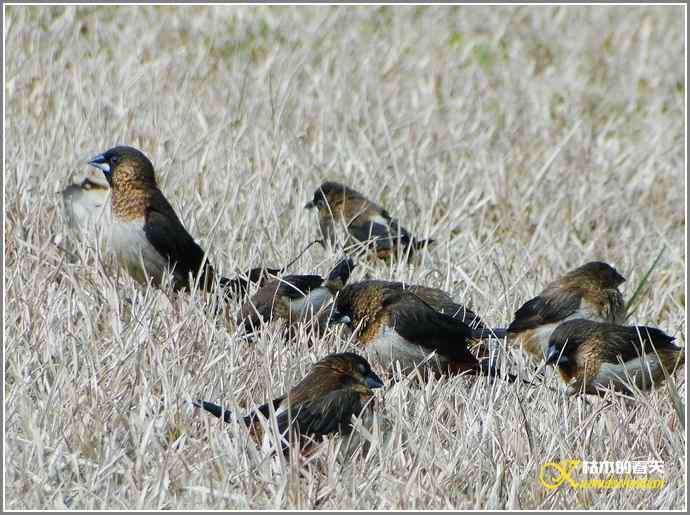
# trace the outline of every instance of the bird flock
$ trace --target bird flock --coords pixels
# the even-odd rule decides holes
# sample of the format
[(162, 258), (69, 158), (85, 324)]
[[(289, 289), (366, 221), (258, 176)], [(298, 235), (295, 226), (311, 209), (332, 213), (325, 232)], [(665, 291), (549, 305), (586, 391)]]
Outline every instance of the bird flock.
[[(106, 182), (91, 177), (64, 190), (63, 198), (68, 220), (75, 227), (87, 226), (98, 211), (108, 212), (105, 223), (109, 244), (119, 263), (139, 283), (177, 292), (194, 288), (219, 295), (221, 302), (240, 298), (237, 324), (249, 340), (276, 319), (285, 321), (285, 338), (293, 338), (297, 327), (306, 322), (320, 335), (329, 327), (341, 324), (385, 378), (393, 381), (410, 372), (420, 378), (465, 374), (515, 382), (519, 378), (498, 368), (489, 341), (518, 347), (542, 366), (556, 366), (569, 395), (586, 394), (602, 395), (612, 390), (626, 394), (651, 389), (684, 365), (684, 348), (675, 346), (673, 337), (654, 327), (624, 325), (627, 311), (619, 286), (626, 280), (615, 268), (604, 262), (588, 262), (549, 283), (538, 295), (524, 303), (515, 313), (512, 321), (506, 328), (490, 327), (475, 313), (455, 301), (446, 291), (428, 286), (372, 279), (348, 283), (356, 257), (408, 262), (435, 241), (417, 239), (384, 208), (348, 186), (332, 181), (322, 182), (304, 208), (316, 211), (323, 239), (317, 241), (324, 246), (336, 246), (339, 235), (345, 236), (346, 252), (325, 278), (318, 275), (286, 275), (287, 266), (277, 269), (258, 267), (232, 278), (220, 277), (157, 185), (152, 161), (134, 147), (118, 146), (92, 158), (88, 163), (101, 171)], [(274, 428), (283, 454), (294, 443), (306, 451), (330, 433), (349, 433), (354, 418), (371, 414), (373, 391), (385, 385), (364, 356), (347, 352), (326, 355), (287, 393), (250, 411), (245, 418), (237, 418), (218, 404), (194, 399), (195, 412), (203, 410), (229, 423), (242, 423), (259, 442)]]

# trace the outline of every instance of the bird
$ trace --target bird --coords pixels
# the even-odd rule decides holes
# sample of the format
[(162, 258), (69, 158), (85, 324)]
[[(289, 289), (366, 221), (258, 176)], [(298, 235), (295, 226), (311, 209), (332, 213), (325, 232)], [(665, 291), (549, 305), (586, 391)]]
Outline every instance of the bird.
[(500, 338), (508, 336), (508, 340), (519, 344), (524, 351), (535, 358), (542, 359), (548, 346), (549, 338), (559, 323), (573, 319), (586, 319), (605, 322), (620, 323), (625, 320), (625, 303), (622, 295), (618, 288), (626, 279), (608, 263), (593, 261), (580, 266), (548, 284), (540, 294), (523, 304), (514, 314), (514, 319), (506, 329), (499, 328), (488, 332)]
[[(215, 274), (202, 249), (187, 231), (157, 184), (153, 165), (146, 155), (136, 148), (125, 146), (116, 146), (90, 159), (89, 164), (101, 170), (111, 189), (111, 205), (110, 242), (118, 261), (136, 281), (145, 285), (150, 281), (154, 286), (161, 287), (168, 271), (172, 273), (172, 287), (174, 291), (189, 290), (197, 279), (202, 290), (211, 291), (214, 287)], [(226, 299), (245, 292), (248, 282), (259, 280), (267, 273), (280, 271), (260, 267), (234, 279), (219, 277), (218, 282)]]
[[(281, 437), (281, 446), (284, 453), (289, 449), (291, 433), (297, 436), (306, 449), (322, 440), (324, 436), (335, 433), (346, 434), (350, 433), (352, 428), (352, 418), (369, 415), (370, 400), (373, 396), (373, 390), (384, 387), (384, 383), (372, 370), (368, 361), (357, 353), (346, 352), (330, 354), (315, 363), (307, 375), (286, 393), (273, 400), (254, 409), (244, 418), (237, 420), (246, 426), (252, 436), (257, 442), (261, 442), (265, 434), (261, 418), (269, 420), (274, 411), (278, 430)], [(216, 404), (201, 400), (197, 400), (192, 402), (195, 408), (204, 410), (229, 424), (236, 420), (230, 411)]]
[(289, 326), (305, 320), (309, 317), (315, 316), (320, 331), (326, 328), (328, 320), (328, 313), (324, 308), (346, 284), (352, 271), (355, 267), (354, 259), (346, 255), (334, 267), (326, 278), (316, 275), (289, 275), (269, 280), (249, 299), (241, 307), (237, 322), (244, 325), (245, 332), (251, 333), (259, 328), (263, 324), (277, 318), (286, 320)]
[(480, 332), (486, 332), (487, 328), (479, 316), (474, 312), (468, 308), (458, 303), (445, 291), (441, 289), (417, 284), (407, 284), (402, 282), (373, 279), (351, 284), (347, 286), (348, 290), (404, 289), (408, 290), (416, 295), (425, 302), (435, 309), (465, 323), (473, 329)]
[(63, 205), (67, 223), (70, 228), (78, 234), (90, 233), (97, 234), (100, 227), (110, 225), (110, 205), (108, 197), (110, 192), (109, 185), (102, 175), (94, 175), (86, 176), (80, 183), (69, 184), (62, 192)]
[[(394, 370), (397, 361), (403, 374), (418, 367), (437, 376), (467, 373), (477, 375), (500, 376), (499, 372), (486, 360), (479, 360), (470, 351), (467, 344), (473, 336), (473, 331), (467, 324), (447, 314), (438, 311), (410, 290), (396, 287), (390, 288), (380, 285), (372, 287), (362, 287), (355, 283), (341, 290), (336, 300), (335, 312), (332, 316), (333, 323), (343, 320), (353, 325), (356, 341), (375, 356), (384, 367)], [(515, 377), (507, 373), (506, 378), (514, 382)]]
[(633, 383), (639, 390), (647, 390), (663, 381), (667, 374), (671, 374), (685, 363), (685, 349), (677, 346), (672, 342), (676, 339), (657, 328), (644, 326), (627, 326), (581, 319), (562, 322), (551, 334), (545, 357), (545, 364), (557, 366), (561, 377), (568, 387), (567, 391), (569, 395), (582, 393), (602, 395), (608, 388), (627, 393), (633, 393), (630, 387)]
[(368, 199), (360, 193), (342, 184), (330, 180), (321, 184), (315, 192), (312, 199), (305, 205), (306, 209), (317, 209), (321, 231), (325, 240), (333, 244), (336, 240), (336, 230), (341, 227), (348, 231), (347, 245), (361, 247), (371, 243), (378, 258), (387, 260), (397, 256), (405, 255), (410, 256), (416, 251), (435, 243), (432, 239), (418, 240), (414, 237), (391, 216), (386, 209)]

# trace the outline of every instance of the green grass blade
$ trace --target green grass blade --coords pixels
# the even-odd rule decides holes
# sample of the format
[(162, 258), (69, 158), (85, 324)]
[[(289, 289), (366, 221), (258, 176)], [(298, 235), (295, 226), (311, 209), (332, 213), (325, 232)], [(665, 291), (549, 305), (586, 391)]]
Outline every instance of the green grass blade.
[(638, 298), (645, 286), (651, 274), (655, 268), (663, 254), (666, 248), (665, 244), (659, 253), (644, 276), (642, 278), (632, 296), (626, 305), (626, 311), (625, 320), (627, 321), (634, 312), (636, 308), (636, 302)]

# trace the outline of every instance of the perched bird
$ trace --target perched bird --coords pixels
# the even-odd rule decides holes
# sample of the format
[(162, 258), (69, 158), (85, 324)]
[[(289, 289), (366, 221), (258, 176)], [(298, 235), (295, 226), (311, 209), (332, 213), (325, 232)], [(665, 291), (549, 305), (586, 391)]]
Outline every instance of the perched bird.
[(74, 231), (78, 233), (90, 233), (97, 234), (100, 227), (110, 225), (110, 204), (108, 198), (110, 191), (107, 181), (100, 175), (92, 175), (84, 178), (81, 183), (68, 185), (62, 192), (63, 204), (68, 225)]
[(393, 255), (412, 253), (434, 242), (434, 240), (417, 240), (403, 227), (381, 206), (369, 200), (360, 193), (344, 185), (327, 180), (315, 192), (312, 200), (305, 205), (308, 210), (317, 207), (320, 227), (324, 238), (332, 243), (336, 242), (336, 231), (340, 226), (348, 232), (348, 244), (355, 244), (359, 246), (371, 242), (378, 257), (386, 260)]
[[(101, 170), (110, 186), (112, 218), (110, 229), (110, 242), (119, 262), (138, 282), (145, 284), (149, 281), (160, 288), (166, 272), (172, 272), (172, 286), (175, 291), (189, 288), (198, 277), (201, 290), (210, 291), (214, 286), (214, 269), (204, 257), (204, 252), (185, 229), (172, 207), (158, 187), (152, 163), (143, 153), (133, 147), (117, 146), (90, 160), (89, 164)], [(219, 284), (227, 297), (241, 293), (252, 280), (259, 280), (268, 271), (278, 271), (259, 268), (248, 271), (247, 276), (234, 279), (219, 278)]]
[[(380, 287), (359, 287), (355, 284), (342, 289), (336, 300), (336, 312), (332, 319), (337, 322), (340, 316), (349, 321), (354, 328), (356, 340), (375, 355), (384, 366), (390, 367), (399, 361), (401, 370), (405, 373), (417, 367), (430, 370), (437, 375), (467, 373), (494, 376), (498, 375), (496, 370), (484, 360), (479, 361), (468, 349), (467, 344), (474, 334), (467, 324), (435, 309), (408, 289)], [(514, 376), (507, 375), (509, 380), (515, 380)]]
[(539, 295), (525, 303), (515, 312), (514, 319), (507, 329), (495, 329), (491, 331), (499, 337), (508, 336), (509, 339), (520, 343), (523, 350), (539, 359), (543, 357), (549, 343), (549, 338), (558, 324), (564, 321), (574, 319), (585, 319), (618, 323), (624, 322), (625, 306), (622, 294), (617, 287), (626, 280), (614, 268), (604, 262), (589, 262), (547, 285)]
[(346, 284), (355, 265), (351, 257), (345, 257), (337, 263), (325, 279), (318, 275), (289, 275), (267, 281), (241, 308), (238, 319), (238, 324), (243, 324), (247, 333), (259, 328), (262, 322), (266, 323), (275, 318), (285, 319), (291, 325), (315, 316), (320, 329), (325, 328), (329, 313), (323, 309)]
[(551, 335), (545, 357), (545, 363), (557, 366), (562, 378), (567, 385), (569, 394), (581, 393), (600, 394), (607, 388), (630, 393), (631, 384), (642, 390), (650, 389), (652, 385), (662, 382), (665, 378), (664, 368), (669, 375), (684, 364), (685, 354), (684, 348), (676, 346), (673, 342), (675, 338), (666, 334), (658, 328), (639, 326), (624, 326), (608, 323), (579, 319), (565, 322), (559, 325)]
[[(257, 441), (262, 441), (264, 434), (260, 418), (269, 419), (271, 411), (275, 412), (277, 427), (281, 436), (283, 453), (289, 448), (290, 437), (288, 430), (298, 436), (305, 447), (320, 440), (326, 435), (334, 433), (348, 434), (351, 430), (351, 421), (353, 416), (361, 416), (373, 394), (372, 390), (384, 386), (383, 382), (372, 370), (366, 359), (354, 353), (341, 353), (329, 355), (317, 362), (306, 376), (287, 393), (255, 409), (242, 420)], [(196, 407), (201, 408), (229, 423), (235, 420), (230, 412), (215, 404), (200, 400), (193, 403)]]

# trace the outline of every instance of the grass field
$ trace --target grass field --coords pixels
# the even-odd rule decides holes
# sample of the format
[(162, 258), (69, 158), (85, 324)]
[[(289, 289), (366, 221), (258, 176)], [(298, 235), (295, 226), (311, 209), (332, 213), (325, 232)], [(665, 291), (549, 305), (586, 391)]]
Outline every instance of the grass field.
[[(508, 323), (514, 310), (556, 276), (591, 259), (606, 260), (628, 278), (622, 289), (628, 299), (660, 250), (666, 248), (630, 321), (660, 327), (685, 345), (685, 7), (182, 7), (13, 7), (5, 7), (5, 199), (4, 423), (5, 507), (18, 509), (251, 508), (519, 508), (680, 509), (685, 506), (686, 444), (684, 427), (685, 377), (633, 401), (567, 398), (548, 389), (460, 377), (426, 384), (388, 384), (377, 400), (375, 426), (355, 433), (364, 446), (333, 437), (311, 464), (286, 466), (257, 450), (239, 427), (192, 415), (188, 400), (201, 397), (243, 411), (283, 392), (325, 354), (353, 346), (336, 331), (319, 340), (307, 334), (286, 345), (274, 326), (254, 344), (239, 340), (233, 319), (210, 314), (199, 295), (174, 298), (136, 285), (90, 237), (80, 242), (67, 233), (59, 191), (86, 174), (85, 159), (118, 143), (139, 147), (154, 161), (162, 189), (217, 268), (229, 276), (256, 264), (281, 265), (319, 234), (314, 213), (302, 208), (323, 179), (343, 180), (383, 204), (413, 232), (439, 241), (414, 267), (362, 261), (351, 279), (390, 278), (445, 288), (496, 327)], [(542, 463), (563, 460), (663, 460), (665, 487), (659, 490), (545, 489), (537, 479)], [(339, 256), (314, 247), (290, 271), (325, 273)], [(515, 349), (503, 349), (505, 366), (526, 378), (537, 368)], [(546, 386), (563, 388), (553, 371), (547, 371)]]

